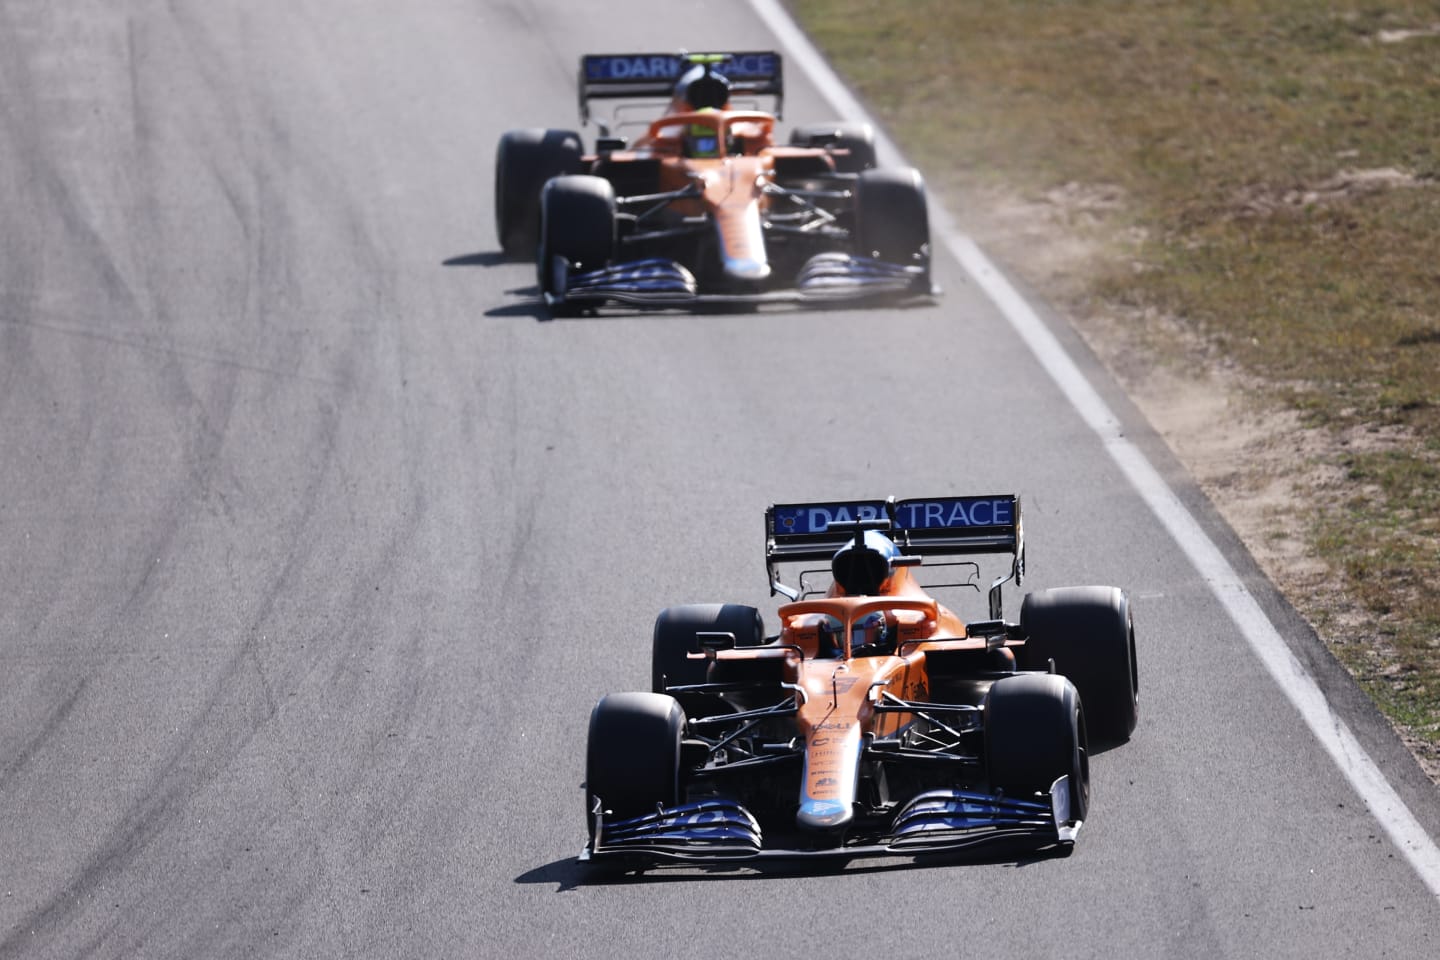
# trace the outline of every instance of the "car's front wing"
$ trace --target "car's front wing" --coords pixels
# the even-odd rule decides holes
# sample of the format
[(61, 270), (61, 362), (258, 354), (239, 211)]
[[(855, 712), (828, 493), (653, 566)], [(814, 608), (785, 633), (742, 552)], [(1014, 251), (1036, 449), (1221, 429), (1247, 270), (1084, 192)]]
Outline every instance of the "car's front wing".
[(609, 822), (603, 813), (603, 797), (596, 800), (594, 837), (578, 858), (583, 862), (612, 858), (640, 862), (717, 862), (838, 857), (910, 856), (958, 851), (1005, 841), (1043, 847), (1072, 847), (1083, 822), (1071, 818), (1069, 777), (1060, 777), (1051, 787), (1048, 798), (1038, 793), (1031, 800), (973, 791), (935, 790), (917, 795), (896, 814), (887, 833), (879, 838), (800, 847), (767, 845), (759, 823), (744, 807), (733, 801), (718, 799), (660, 809), (641, 817)]
[(830, 303), (874, 299), (928, 298), (937, 295), (924, 268), (832, 252), (819, 254), (809, 259), (798, 273), (791, 288), (756, 292), (704, 292), (693, 273), (677, 262), (658, 258), (630, 261), (588, 272), (571, 272), (566, 261), (557, 257), (551, 267), (556, 293), (546, 293), (547, 305), (598, 306), (607, 302), (654, 308), (680, 308), (703, 304)]

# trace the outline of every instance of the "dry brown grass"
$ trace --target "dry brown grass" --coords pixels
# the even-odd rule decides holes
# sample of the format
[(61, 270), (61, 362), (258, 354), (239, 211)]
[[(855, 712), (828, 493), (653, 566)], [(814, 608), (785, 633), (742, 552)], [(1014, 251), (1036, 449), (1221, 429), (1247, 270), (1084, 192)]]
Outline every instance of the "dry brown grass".
[(791, 0), (791, 6), (819, 45), (885, 120), (938, 192), (987, 205), (972, 221), (992, 228), (1009, 217), (1051, 233), (1050, 247), (1079, 247), (1031, 272), (1015, 244), (1011, 266), (1042, 282), (1092, 332), (1103, 327), (1108, 352), (1132, 369), (1205, 365), (1207, 370), (1304, 443), (1269, 442), (1247, 470), (1206, 485), (1222, 508), (1264, 515), (1246, 534), (1255, 553), (1302, 561), (1303, 574), (1276, 573), (1282, 587), (1422, 755), (1440, 753), (1440, 2), (1381, 2), (1352, 7), (1316, 0), (1090, 0)]

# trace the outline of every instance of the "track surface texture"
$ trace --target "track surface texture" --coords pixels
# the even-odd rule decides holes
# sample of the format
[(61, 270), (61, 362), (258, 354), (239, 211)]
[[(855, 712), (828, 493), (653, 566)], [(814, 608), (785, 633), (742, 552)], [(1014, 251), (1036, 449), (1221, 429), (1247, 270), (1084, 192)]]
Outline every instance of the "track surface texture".
[[(582, 52), (769, 47), (775, 42), (749, 6), (716, 2), (614, 3), (297, 0), (291, 3), (4, 0), (0, 5), (0, 673), (0, 957), (746, 957), (751, 956), (1432, 957), (1440, 953), (1440, 906), (1306, 729), (1204, 583), (1005, 320), (942, 252), (940, 304), (910, 309), (540, 319), (530, 265), (500, 262), (492, 227), (491, 167), (499, 133), (515, 126), (576, 126), (574, 68)], [(1070, 859), (995, 856), (964, 863), (862, 863), (807, 873), (690, 870), (603, 881), (581, 871), (583, 740), (588, 711), (602, 694), (647, 684), (650, 623), (665, 604), (728, 599), (775, 611), (764, 586), (760, 516), (771, 501), (1014, 491), (1025, 497), (1030, 588), (1112, 582), (1131, 591), (1139, 636), (1143, 717), (1133, 742), (1095, 757), (1092, 815)], [(1270, 588), (1140, 418), (1061, 324), (1054, 333), (1226, 554), (1432, 837), (1440, 810), (1411, 762)], [(797, 69), (788, 73), (787, 124), (834, 118)]]

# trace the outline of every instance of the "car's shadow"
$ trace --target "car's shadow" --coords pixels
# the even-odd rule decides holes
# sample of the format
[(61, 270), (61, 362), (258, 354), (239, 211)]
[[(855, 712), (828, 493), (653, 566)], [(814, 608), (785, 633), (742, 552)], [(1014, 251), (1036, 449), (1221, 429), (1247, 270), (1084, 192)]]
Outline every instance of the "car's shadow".
[(1131, 739), (1127, 737), (1123, 739), (1090, 739), (1088, 743), (1088, 752), (1090, 757), (1096, 757), (1126, 745)]
[(1071, 848), (1055, 846), (1036, 851), (1030, 844), (1017, 851), (1016, 847), (997, 844), (980, 850), (877, 859), (846, 858), (842, 857), (741, 863), (651, 865), (642, 869), (615, 863), (583, 863), (573, 857), (561, 859), (535, 868), (516, 877), (516, 884), (555, 884), (557, 893), (588, 886), (731, 880), (765, 881), (824, 875), (872, 874), (969, 865), (1006, 865), (1021, 868), (1068, 856)]
[[(532, 284), (527, 286), (505, 290), (506, 296), (522, 298), (485, 311), (483, 315), (487, 317), (529, 317), (539, 322), (550, 322), (553, 318), (540, 296), (538, 285)], [(526, 259), (510, 256), (499, 250), (490, 250), (458, 255), (445, 259), (441, 264), (446, 267), (493, 267), (508, 264), (525, 264)]]
[(447, 267), (494, 266), (504, 263), (523, 262), (513, 258), (509, 257), (501, 251), (481, 251), (452, 257), (443, 261), (442, 265)]

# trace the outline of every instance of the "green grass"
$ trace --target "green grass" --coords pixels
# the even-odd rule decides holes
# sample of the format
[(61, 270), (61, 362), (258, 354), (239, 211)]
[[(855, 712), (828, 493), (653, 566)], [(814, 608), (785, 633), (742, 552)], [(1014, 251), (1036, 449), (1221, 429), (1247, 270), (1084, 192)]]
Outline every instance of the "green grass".
[[(1394, 722), (1440, 751), (1440, 360), (1440, 35), (1382, 43), (1382, 32), (1440, 25), (1440, 2), (1333, 3), (1314, 0), (1075, 0), (791, 0), (790, 5), (813, 38), (888, 125), (939, 193), (959, 196), (996, 186), (1031, 196), (1070, 182), (1119, 188), (1124, 209), (1107, 217), (1114, 253), (1090, 277), (1085, 295), (1132, 309), (1128, 316), (1173, 316), (1263, 387), (1263, 399), (1299, 410), (1306, 426), (1334, 432), (1344, 482), (1298, 518), (1343, 591), (1373, 618), (1357, 638), (1318, 609), (1305, 612)], [(1343, 183), (1346, 172), (1389, 169), (1402, 175), (1388, 183)], [(1353, 450), (1337, 440), (1371, 430), (1400, 441)]]

